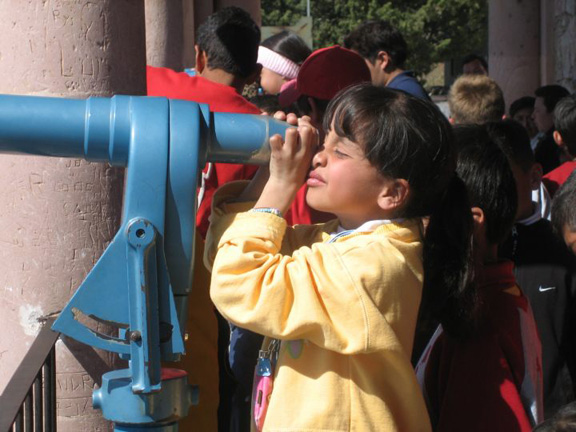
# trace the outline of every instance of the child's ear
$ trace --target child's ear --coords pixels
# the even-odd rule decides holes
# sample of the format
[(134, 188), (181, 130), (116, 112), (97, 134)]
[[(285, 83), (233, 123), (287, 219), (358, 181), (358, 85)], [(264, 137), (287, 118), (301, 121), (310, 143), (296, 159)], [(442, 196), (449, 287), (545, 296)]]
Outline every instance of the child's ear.
[(205, 51), (201, 50), (198, 45), (195, 45), (195, 69), (198, 74), (201, 75), (204, 69), (206, 68), (207, 64), (207, 57)]
[(530, 180), (531, 190), (536, 190), (540, 188), (541, 180), (542, 182), (543, 170), (542, 165), (539, 163), (535, 162), (530, 169)]
[(385, 51), (379, 51), (376, 58), (375, 65), (384, 71), (388, 65), (390, 59), (388, 53)]
[(471, 210), (472, 215), (474, 223), (475, 231), (476, 233), (477, 229), (483, 229), (485, 225), (485, 216), (484, 212), (481, 208), (477, 207), (472, 207)]
[(386, 181), (378, 198), (378, 204), (381, 209), (388, 211), (395, 211), (405, 206), (409, 199), (410, 195), (410, 186), (407, 180), (403, 179), (394, 179)]
[(560, 133), (556, 130), (554, 130), (553, 134), (553, 138), (557, 145), (563, 147), (565, 144), (563, 139)]
[(384, 72), (390, 72), (391, 67), (392, 67), (390, 55), (385, 51), (379, 51), (377, 56), (377, 60), (380, 60), (379, 68)]
[(455, 125), (455, 120), (450, 116), (448, 119), (449, 123), (453, 126)]

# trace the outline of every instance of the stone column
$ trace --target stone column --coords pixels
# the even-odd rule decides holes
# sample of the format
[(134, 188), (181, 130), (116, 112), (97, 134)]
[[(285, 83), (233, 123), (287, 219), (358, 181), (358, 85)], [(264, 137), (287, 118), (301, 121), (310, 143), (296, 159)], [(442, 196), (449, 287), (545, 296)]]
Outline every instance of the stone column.
[(183, 63), (183, 67), (188, 68), (194, 67), (195, 63), (195, 51), (194, 47), (195, 41), (195, 18), (196, 14), (194, 5), (195, 1), (193, 0), (182, 0), (183, 4), (183, 51), (182, 55)]
[(489, 5), (489, 74), (501, 87), (504, 93), (507, 107), (517, 98), (528, 95), (533, 95), (535, 89), (540, 86), (540, 0), (520, 0), (512, 2), (495, 0), (490, 0)]
[(546, 0), (541, 0), (540, 5), (540, 68), (541, 74), (540, 85), (546, 85), (555, 83), (556, 79), (554, 68), (556, 54), (555, 51), (556, 49), (554, 37), (554, 2)]
[(261, 18), (260, 1), (248, 0), (214, 0), (216, 10), (217, 9), (221, 9), (228, 6), (235, 6), (240, 7), (249, 12), (252, 17), (257, 24), (261, 26)]
[(183, 15), (183, 2), (179, 0), (145, 0), (146, 29), (146, 48), (147, 64), (152, 66), (163, 67), (168, 67), (175, 70), (180, 71), (183, 65), (183, 57), (184, 39), (183, 26), (184, 22)]
[[(119, 226), (122, 195), (123, 171), (81, 160), (23, 156), (0, 155), (0, 277), (2, 325), (0, 329), (0, 392), (2, 391), (36, 335), (43, 317), (58, 314), (104, 250)], [(144, 3), (138, 0), (5, 0), (0, 3), (0, 93), (78, 98), (124, 94), (145, 94), (145, 60)], [(57, 342), (58, 431), (108, 430), (109, 426), (91, 406), (91, 392), (103, 374), (118, 358), (68, 340)]]
[(576, 41), (576, 0), (555, 0), (554, 31), (554, 33), (550, 32), (554, 39), (555, 53), (556, 53), (554, 65), (555, 81), (564, 86), (571, 92), (576, 91), (576, 47), (574, 42)]

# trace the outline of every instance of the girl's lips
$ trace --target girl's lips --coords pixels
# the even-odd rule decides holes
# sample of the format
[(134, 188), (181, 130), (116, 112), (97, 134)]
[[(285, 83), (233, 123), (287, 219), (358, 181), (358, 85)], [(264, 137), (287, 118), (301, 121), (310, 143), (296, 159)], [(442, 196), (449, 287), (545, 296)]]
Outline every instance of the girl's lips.
[(325, 183), (324, 179), (318, 174), (313, 171), (310, 173), (306, 183), (307, 183), (307, 185), (311, 187), (324, 185)]

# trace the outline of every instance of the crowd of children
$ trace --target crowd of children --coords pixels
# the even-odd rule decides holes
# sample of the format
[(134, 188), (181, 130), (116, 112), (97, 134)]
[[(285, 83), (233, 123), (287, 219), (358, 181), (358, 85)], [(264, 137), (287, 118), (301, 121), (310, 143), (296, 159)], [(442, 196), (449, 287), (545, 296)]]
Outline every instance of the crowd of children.
[[(576, 97), (559, 85), (545, 86), (511, 104), (507, 120), (503, 94), (497, 83), (488, 77), (488, 64), (478, 55), (467, 59), (465, 73), (453, 84), (448, 99), (451, 117), (447, 118), (431, 101), (410, 70), (404, 70), (408, 47), (400, 32), (386, 21), (365, 21), (338, 45), (312, 51), (294, 33), (282, 32), (260, 43), (260, 30), (246, 12), (231, 6), (212, 15), (197, 31), (195, 76), (148, 66), (148, 94), (208, 103), (212, 111), (274, 114), (294, 125), (285, 135), (270, 138), (271, 156), (269, 167), (207, 164), (199, 191), (198, 229), (203, 240), (198, 247), (212, 281), (198, 281), (194, 289), (211, 295), (195, 311), (218, 315), (217, 369), (219, 395), (215, 404), (203, 413), (219, 419), (212, 430), (329, 431), (552, 431), (573, 424), (576, 375), (576, 171)], [(248, 101), (241, 95), (246, 84), (260, 83), (259, 94)], [(202, 316), (191, 313), (188, 326), (194, 328)], [(213, 373), (202, 370), (190, 379)]]

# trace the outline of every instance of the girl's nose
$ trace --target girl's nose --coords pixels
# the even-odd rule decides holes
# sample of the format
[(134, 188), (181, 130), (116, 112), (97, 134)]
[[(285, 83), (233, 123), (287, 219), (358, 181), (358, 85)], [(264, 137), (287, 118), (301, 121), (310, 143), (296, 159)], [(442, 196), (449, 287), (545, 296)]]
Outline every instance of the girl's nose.
[(314, 168), (325, 165), (326, 158), (325, 157), (325, 149), (323, 144), (319, 146), (317, 151), (312, 160), (312, 167)]

